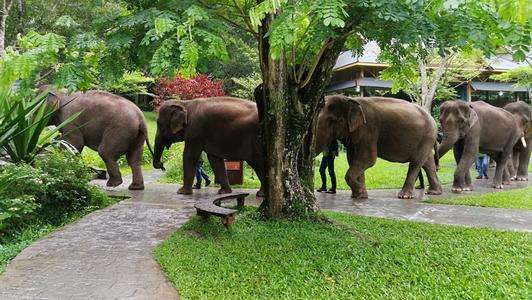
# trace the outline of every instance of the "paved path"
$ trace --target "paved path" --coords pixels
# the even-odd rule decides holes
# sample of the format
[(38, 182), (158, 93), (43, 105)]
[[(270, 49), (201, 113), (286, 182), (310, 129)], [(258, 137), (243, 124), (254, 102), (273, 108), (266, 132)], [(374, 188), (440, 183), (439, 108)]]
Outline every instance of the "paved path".
[[(177, 186), (153, 183), (160, 174), (154, 173), (146, 175), (147, 191), (130, 193), (124, 190), (128, 182), (113, 191), (117, 194), (130, 194), (132, 198), (100, 211), (92, 213), (77, 222), (71, 224), (28, 247), (11, 262), (0, 280), (0, 299), (121, 299), (125, 298), (142, 299), (178, 299), (178, 294), (167, 280), (152, 256), (153, 248), (181, 225), (194, 213), (193, 204), (195, 200), (207, 194), (214, 194), (216, 189), (203, 189), (192, 197), (176, 195)], [(401, 200), (395, 198), (395, 190), (369, 191), (370, 198), (366, 200), (352, 200), (346, 191), (336, 195), (318, 194), (321, 208), (371, 216), (402, 219), (435, 223), (486, 227), (525, 231), (532, 231), (532, 211), (429, 204), (423, 203), (419, 199)], [(478, 181), (475, 193), (492, 192), (483, 181)], [(447, 187), (444, 197), (449, 196)], [(530, 183), (521, 183), (524, 187)]]
[(193, 212), (193, 201), (202, 194), (198, 194), (193, 198), (176, 196), (174, 186), (164, 185), (151, 185), (147, 191), (132, 193), (132, 198), (102, 210), (90, 214), (79, 221), (66, 226), (61, 230), (29, 246), (10, 263), (0, 280), (0, 299), (122, 299), (126, 298), (141, 299), (178, 299), (178, 294), (167, 280), (152, 255), (153, 248), (186, 221)]

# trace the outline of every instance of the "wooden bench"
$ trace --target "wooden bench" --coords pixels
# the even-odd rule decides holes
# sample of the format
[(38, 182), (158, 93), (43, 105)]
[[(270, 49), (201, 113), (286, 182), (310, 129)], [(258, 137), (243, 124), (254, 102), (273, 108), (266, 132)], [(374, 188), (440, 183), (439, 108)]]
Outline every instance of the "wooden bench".
[(213, 215), (221, 218), (221, 222), (226, 228), (230, 226), (234, 223), (235, 217), (238, 210), (221, 207), (222, 202), (237, 199), (237, 207), (239, 208), (243, 207), (245, 199), (250, 194), (246, 193), (240, 193), (238, 194), (232, 194), (210, 198), (196, 202), (195, 207), (198, 215), (204, 218), (207, 218), (211, 215)]

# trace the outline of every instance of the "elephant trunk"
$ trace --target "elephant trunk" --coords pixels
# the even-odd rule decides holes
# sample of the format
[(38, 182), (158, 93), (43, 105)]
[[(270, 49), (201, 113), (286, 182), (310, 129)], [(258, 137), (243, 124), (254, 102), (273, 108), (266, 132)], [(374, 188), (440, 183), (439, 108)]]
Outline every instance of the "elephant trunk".
[(439, 146), (438, 153), (438, 157), (440, 158), (444, 156), (454, 145), (457, 141), (459, 137), (459, 136), (458, 132), (444, 132), (444, 136), (441, 145)]
[(161, 161), (162, 154), (164, 150), (165, 144), (165, 143), (159, 132), (157, 132), (155, 140), (154, 154), (153, 157), (153, 166), (156, 170), (157, 169), (165, 170), (163, 165)]

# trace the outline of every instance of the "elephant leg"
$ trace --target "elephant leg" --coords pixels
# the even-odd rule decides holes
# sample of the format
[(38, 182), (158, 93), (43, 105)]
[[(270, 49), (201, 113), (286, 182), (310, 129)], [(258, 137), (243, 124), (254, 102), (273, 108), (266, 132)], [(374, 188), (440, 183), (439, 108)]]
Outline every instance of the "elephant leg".
[[(527, 148), (524, 148), (519, 154), (519, 160), (517, 169), (517, 173), (516, 180), (521, 181), (527, 181), (528, 179), (528, 169), (531, 153), (531, 146), (527, 144)], [(532, 142), (530, 139), (529, 143)]]
[(246, 162), (250, 165), (257, 175), (261, 184), (261, 185), (259, 189), (256, 194), (257, 197), (264, 197), (264, 190), (265, 176), (265, 172), (263, 163), (259, 162), (252, 161), (248, 161)]
[(519, 164), (519, 151), (515, 149), (514, 148), (511, 159), (508, 160), (507, 166), (506, 168), (507, 176), (509, 176), (510, 180), (516, 180), (517, 175), (517, 171)]
[[(463, 190), (466, 191), (471, 191), (473, 190), (472, 185), (472, 180), (471, 175), (469, 170), (467, 170), (464, 175), (464, 186)], [(473, 163), (474, 165), (474, 161), (473, 159)]]
[(100, 156), (104, 162), (106, 166), (107, 171), (109, 175), (109, 178), (107, 182), (107, 186), (111, 187), (115, 187), (120, 185), (123, 181), (121, 175), (117, 161), (119, 157), (119, 155), (112, 152), (107, 151), (105, 147), (99, 146), (98, 152)]
[(352, 192), (352, 198), (360, 199), (364, 199), (368, 198), (367, 191), (365, 187), (365, 178), (364, 173), (365, 169), (361, 165), (357, 164), (357, 165), (350, 166), (345, 176), (345, 180), (350, 187)]
[[(463, 150), (461, 154), (460, 161), (457, 166), (455, 173), (455, 179), (458, 183), (458, 187), (462, 187), (460, 191), (472, 191), (473, 189), (471, 183), (470, 170), (473, 164), (478, 153), (478, 140), (471, 138), (467, 138), (464, 142), (463, 146)], [(454, 190), (454, 183), (453, 186), (453, 192), (458, 192)]]
[(225, 164), (224, 159), (215, 156), (209, 155), (207, 155), (210, 164), (215, 174), (215, 182), (219, 183), (221, 187), (218, 192), (218, 194), (225, 194), (233, 192), (229, 184), (227, 173), (225, 166)]
[(503, 150), (503, 152), (498, 155), (496, 160), (497, 166), (496, 164), (495, 174), (493, 180), (493, 187), (497, 189), (502, 189), (503, 187), (503, 178), (505, 170), (507, 167), (507, 163), (511, 156), (511, 151), (513, 150), (509, 147), (508, 147)]
[(502, 181), (504, 185), (509, 185), (512, 178), (511, 173), (513, 170), (512, 156), (507, 160), (506, 165), (506, 166), (503, 170), (503, 174)]
[(406, 179), (405, 180), (403, 187), (399, 193), (398, 194), (398, 198), (405, 199), (412, 199), (413, 197), (413, 193), (415, 182), (420, 172), (422, 165), (421, 163), (417, 162), (410, 162)]
[(350, 147), (351, 151), (348, 151), (348, 161), (350, 166), (345, 176), (345, 180), (350, 187), (352, 192), (352, 198), (356, 198), (363, 199), (368, 198), (367, 191), (365, 185), (365, 170), (374, 165), (376, 161), (377, 157), (377, 151), (373, 151), (370, 145), (365, 147), (356, 145), (355, 147)]
[(183, 194), (188, 195), (192, 194), (192, 187), (196, 171), (196, 168), (202, 151), (201, 147), (197, 146), (192, 142), (185, 142), (185, 146), (183, 154), (183, 164), (184, 182), (182, 187), (178, 190), (177, 194)]
[(145, 137), (141, 133), (133, 145), (132, 149), (126, 153), (126, 158), (130, 167), (132, 171), (132, 182), (129, 187), (129, 190), (144, 190), (144, 182), (141, 167), (142, 156), (144, 147)]
[(453, 147), (453, 153), (457, 167), (455, 170), (452, 191), (456, 193), (460, 193), (463, 190), (464, 186), (465, 179), (463, 175), (459, 172), (458, 167), (460, 164), (461, 159), (464, 146), (463, 141), (457, 141)]
[(442, 188), (441, 184), (437, 175), (437, 168), (434, 159), (431, 155), (427, 160), (423, 166), (429, 182), (429, 188), (427, 192), (426, 193), (430, 195), (438, 195), (442, 194)]

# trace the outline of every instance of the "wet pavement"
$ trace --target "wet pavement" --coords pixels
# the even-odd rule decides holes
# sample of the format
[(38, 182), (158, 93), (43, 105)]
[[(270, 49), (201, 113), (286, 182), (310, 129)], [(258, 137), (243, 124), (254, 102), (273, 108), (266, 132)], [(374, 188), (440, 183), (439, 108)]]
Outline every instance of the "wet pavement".
[[(178, 294), (165, 277), (152, 255), (153, 248), (167, 237), (194, 214), (193, 203), (197, 200), (216, 193), (216, 188), (206, 188), (195, 192), (193, 196), (176, 195), (177, 185), (155, 183), (162, 173), (153, 172), (145, 175), (147, 190), (127, 192), (128, 180), (118, 188), (108, 189), (110, 194), (132, 197), (105, 209), (92, 213), (24, 249), (8, 266), (0, 279), (0, 299), (114, 299), (118, 298), (149, 299), (178, 299)], [(322, 209), (346, 212), (360, 215), (444, 224), (524, 231), (532, 232), (532, 211), (520, 210), (432, 204), (423, 203), (423, 193), (418, 190), (416, 199), (400, 200), (395, 197), (397, 190), (369, 190), (369, 199), (355, 201), (346, 190), (335, 195), (316, 193)], [(475, 191), (468, 194), (493, 192), (486, 180), (475, 181)], [(455, 196), (447, 185), (442, 196), (430, 196), (446, 198)], [(526, 187), (530, 182), (514, 182), (510, 188)], [(255, 197), (250, 196), (248, 203), (259, 204)], [(256, 190), (234, 190), (250, 192), (253, 196)], [(98, 185), (104, 186), (105, 181), (98, 181)]]

